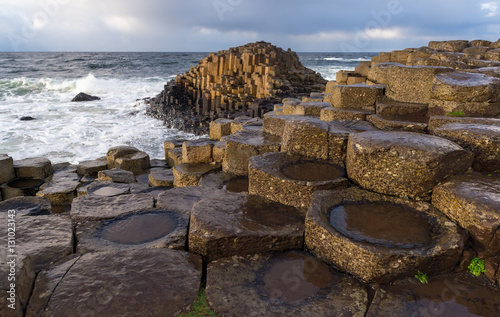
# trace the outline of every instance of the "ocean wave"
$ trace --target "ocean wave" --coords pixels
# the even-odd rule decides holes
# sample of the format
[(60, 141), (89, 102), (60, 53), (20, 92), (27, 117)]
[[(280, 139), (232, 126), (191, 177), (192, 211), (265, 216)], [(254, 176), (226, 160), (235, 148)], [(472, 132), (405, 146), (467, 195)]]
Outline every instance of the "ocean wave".
[(324, 60), (331, 61), (351, 62), (358, 62), (367, 61), (371, 61), (371, 59), (367, 58), (351, 58), (333, 57), (326, 57), (322, 59)]

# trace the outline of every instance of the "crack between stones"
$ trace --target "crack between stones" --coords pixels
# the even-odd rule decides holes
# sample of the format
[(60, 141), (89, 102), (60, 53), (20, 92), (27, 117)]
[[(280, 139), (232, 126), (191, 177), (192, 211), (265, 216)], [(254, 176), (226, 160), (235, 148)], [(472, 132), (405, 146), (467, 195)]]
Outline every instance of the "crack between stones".
[(363, 316), (366, 317), (369, 312), (371, 307), (373, 304), (374, 300), (377, 296), (379, 291), (380, 291), (380, 287), (377, 287), (376, 291), (375, 289), (372, 295), (370, 297), (370, 292), (368, 289), (371, 286), (367, 285), (365, 287), (367, 290), (368, 296), (368, 301), (366, 310)]
[(39, 274), (39, 273), (40, 272), (36, 273), (32, 284), (31, 287), (30, 294), (29, 294), (27, 302), (23, 310), (23, 316), (26, 316), (27, 309), (29, 306), (34, 290), (36, 282), (36, 280)]
[(76, 263), (80, 260), (82, 256), (79, 256), (77, 260), (69, 267), (59, 281), (55, 286), (52, 291), (43, 309), (43, 312), (45, 312), (48, 306), (51, 301), (52, 297), (60, 283), (62, 282), (65, 277)]

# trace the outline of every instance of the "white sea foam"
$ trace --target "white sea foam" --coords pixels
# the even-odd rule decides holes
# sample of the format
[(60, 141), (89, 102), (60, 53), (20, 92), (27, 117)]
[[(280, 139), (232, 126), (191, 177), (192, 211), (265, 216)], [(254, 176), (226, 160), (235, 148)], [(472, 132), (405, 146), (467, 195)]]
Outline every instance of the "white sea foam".
[[(94, 159), (105, 155), (108, 148), (118, 145), (131, 145), (147, 152), (153, 158), (164, 158), (163, 141), (169, 138), (195, 138), (195, 136), (174, 130), (164, 128), (162, 122), (145, 115), (146, 106), (143, 102), (134, 100), (155, 95), (162, 90), (167, 78), (133, 78), (129, 79), (101, 78), (89, 74), (83, 78), (62, 80), (50, 78), (35, 79), (31, 78), (18, 78), (0, 82), (0, 153), (7, 153), (15, 159), (40, 156), (46, 157), (55, 162), (69, 161), (73, 163), (85, 160)], [(69, 101), (79, 92), (83, 92), (101, 97), (100, 101), (73, 103)], [(32, 121), (20, 121), (21, 116), (30, 116), (37, 119)]]
[(324, 60), (331, 61), (351, 62), (358, 62), (367, 61), (371, 61), (371, 59), (365, 58), (351, 58), (333, 57), (326, 57), (322, 59)]

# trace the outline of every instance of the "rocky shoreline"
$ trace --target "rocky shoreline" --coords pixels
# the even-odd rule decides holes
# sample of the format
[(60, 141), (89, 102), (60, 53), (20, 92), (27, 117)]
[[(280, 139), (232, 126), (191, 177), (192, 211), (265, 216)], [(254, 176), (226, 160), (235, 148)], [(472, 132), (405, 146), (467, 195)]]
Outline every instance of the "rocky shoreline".
[[(186, 127), (184, 116), (196, 115), (191, 128), (205, 132), (200, 121), (207, 122), (209, 139), (164, 142), (165, 160), (151, 160), (148, 154), (134, 147), (120, 146), (109, 149), (102, 158), (73, 165), (52, 163), (43, 157), (18, 160), (0, 154), (0, 231), (7, 233), (15, 226), (15, 234), (3, 234), (0, 239), (2, 260), (15, 258), (14, 267), (0, 266), (4, 295), (0, 299), (1, 316), (176, 316), (190, 309), (204, 286), (209, 306), (220, 316), (413, 316), (454, 315), (499, 316), (500, 297), (500, 42), (476, 41), (431, 42), (427, 47), (382, 53), (352, 70), (339, 72), (336, 81), (326, 83), (322, 91), (301, 91), (286, 97), (278, 93), (272, 109), (251, 106), (263, 98), (275, 98), (253, 82), (259, 94), (240, 95), (240, 107), (222, 97), (224, 89), (214, 76), (215, 98), (203, 97), (194, 82), (203, 81), (203, 61), (156, 99), (164, 107), (183, 107), (173, 114)], [(245, 63), (250, 74), (263, 65)]]

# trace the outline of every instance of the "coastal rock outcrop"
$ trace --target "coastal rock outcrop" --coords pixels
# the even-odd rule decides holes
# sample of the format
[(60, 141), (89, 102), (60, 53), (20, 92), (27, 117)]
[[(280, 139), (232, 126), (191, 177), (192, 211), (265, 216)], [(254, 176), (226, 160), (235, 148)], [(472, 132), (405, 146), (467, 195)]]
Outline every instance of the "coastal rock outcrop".
[(82, 102), (99, 100), (102, 98), (95, 96), (94, 96), (81, 92), (72, 99), (71, 102)]
[(306, 95), (314, 91), (320, 92), (324, 89), (326, 82), (319, 74), (303, 66), (300, 62), (297, 54), (289, 50), (287, 51), (265, 42), (256, 42), (211, 54), (185, 73), (177, 76), (175, 80), (168, 83), (160, 94), (150, 100), (148, 113), (163, 120), (168, 127), (176, 128), (189, 132), (203, 134), (208, 132), (209, 121), (219, 118), (227, 118), (236, 113), (246, 113), (253, 117), (260, 117), (285, 96)]

